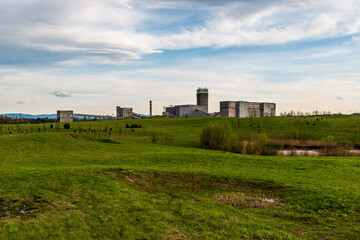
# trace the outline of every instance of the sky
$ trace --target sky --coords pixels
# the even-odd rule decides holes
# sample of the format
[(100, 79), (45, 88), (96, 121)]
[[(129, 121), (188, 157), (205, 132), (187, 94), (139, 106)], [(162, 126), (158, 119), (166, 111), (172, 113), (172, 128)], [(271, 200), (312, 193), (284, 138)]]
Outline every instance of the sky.
[(136, 113), (149, 114), (149, 100), (153, 101), (153, 113), (161, 115), (164, 106), (180, 104), (196, 104), (196, 88), (201, 87), (209, 88), (209, 112), (219, 111), (219, 102), (228, 100), (239, 101), (276, 102), (277, 112), (292, 111), (311, 112), (315, 110), (347, 113), (360, 112), (360, 0), (271, 0), (102, 0), (0, 0), (0, 113), (26, 113), (31, 114), (54, 113), (58, 110), (70, 109), (77, 113), (100, 114), (115, 114), (116, 106), (131, 107)]

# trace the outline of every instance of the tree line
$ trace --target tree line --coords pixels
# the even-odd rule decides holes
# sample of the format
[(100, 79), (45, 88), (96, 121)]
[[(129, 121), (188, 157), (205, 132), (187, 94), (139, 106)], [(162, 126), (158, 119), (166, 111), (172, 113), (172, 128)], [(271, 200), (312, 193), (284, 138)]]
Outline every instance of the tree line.
[(47, 123), (52, 123), (56, 122), (56, 119), (50, 118), (38, 118), (34, 119), (26, 118), (14, 118), (7, 116), (0, 116), (0, 124), (30, 124)]

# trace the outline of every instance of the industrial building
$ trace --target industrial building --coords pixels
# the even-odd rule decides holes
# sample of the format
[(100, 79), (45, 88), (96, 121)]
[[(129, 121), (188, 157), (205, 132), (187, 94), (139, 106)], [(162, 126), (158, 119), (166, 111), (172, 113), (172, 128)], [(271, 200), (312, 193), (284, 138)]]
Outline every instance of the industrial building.
[(197, 106), (202, 106), (206, 107), (203, 111), (207, 113), (208, 111), (208, 102), (209, 96), (208, 89), (206, 88), (198, 88), (197, 91)]
[(207, 110), (207, 107), (205, 106), (193, 105), (175, 105), (177, 106), (172, 106), (166, 107), (165, 114), (164, 113), (165, 116), (174, 117), (184, 118), (187, 117), (200, 117), (209, 116), (209, 115), (206, 110)]
[(220, 112), (212, 114), (208, 113), (208, 106), (209, 92), (207, 88), (197, 88), (197, 105), (179, 105), (171, 106), (164, 108), (163, 116), (172, 117), (184, 118), (185, 117), (197, 117), (216, 116), (227, 117), (250, 118), (254, 118), (272, 116), (276, 115), (276, 103), (260, 102), (234, 101), (224, 101), (220, 102)]
[[(220, 101), (220, 112), (208, 113), (209, 97), (209, 90), (206, 88), (198, 88), (196, 93), (197, 103), (196, 105), (191, 104), (187, 104), (165, 107), (162, 116), (167, 117), (185, 118), (190, 117), (201, 117), (216, 116), (227, 117), (250, 118), (267, 117), (276, 115), (276, 104), (268, 102), (258, 102), (236, 101)], [(136, 118), (152, 117), (152, 99), (149, 101), (150, 115), (147, 116), (142, 114), (134, 113), (132, 108), (116, 106), (116, 117), (107, 115), (97, 115), (73, 113), (73, 110), (61, 110), (57, 111), (57, 118), (58, 122), (73, 122), (74, 117), (82, 117), (85, 119), (109, 119), (107, 120), (113, 119)]]
[(73, 122), (75, 117), (77, 119), (83, 118), (85, 120), (112, 120), (116, 119), (115, 117), (106, 115), (100, 115), (88, 114), (74, 113), (73, 110), (58, 110), (57, 113), (57, 122), (64, 123), (69, 122)]
[(72, 110), (58, 110), (57, 113), (57, 122), (64, 123), (69, 122), (73, 122), (73, 119), (74, 115)]
[(117, 118), (132, 118), (133, 116), (133, 109), (131, 108), (123, 108), (119, 106), (117, 106), (116, 109), (116, 114)]
[(220, 116), (223, 117), (227, 117), (250, 118), (254, 118), (271, 116), (275, 116), (276, 114), (276, 104), (274, 103), (262, 102), (257, 102), (235, 101), (223, 101), (221, 102), (220, 103)]
[(178, 105), (166, 107), (164, 113), (163, 111), (163, 116), (174, 117), (182, 118), (191, 117), (200, 117), (211, 116), (208, 112), (208, 99), (209, 95), (208, 90), (207, 88), (198, 88), (197, 91), (197, 105)]

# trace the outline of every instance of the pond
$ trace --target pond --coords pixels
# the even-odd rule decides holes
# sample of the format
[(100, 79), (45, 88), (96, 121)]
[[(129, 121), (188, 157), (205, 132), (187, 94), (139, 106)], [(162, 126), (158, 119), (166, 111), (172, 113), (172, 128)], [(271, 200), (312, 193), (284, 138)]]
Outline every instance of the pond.
[[(323, 155), (321, 151), (319, 150), (279, 150), (278, 153), (278, 155), (283, 156), (321, 156)], [(349, 155), (352, 156), (360, 156), (360, 150), (348, 150)]]

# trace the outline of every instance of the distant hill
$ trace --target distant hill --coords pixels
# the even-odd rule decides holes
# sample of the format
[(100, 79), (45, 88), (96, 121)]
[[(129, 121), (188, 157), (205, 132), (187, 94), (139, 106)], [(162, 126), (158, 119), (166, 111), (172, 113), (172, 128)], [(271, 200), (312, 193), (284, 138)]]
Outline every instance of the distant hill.
[(44, 118), (48, 118), (52, 119), (57, 118), (57, 114), (44, 114), (34, 115), (30, 114), (16, 113), (8, 113), (4, 114), (0, 114), (0, 116), (5, 116), (15, 118), (24, 118), (31, 119)]

